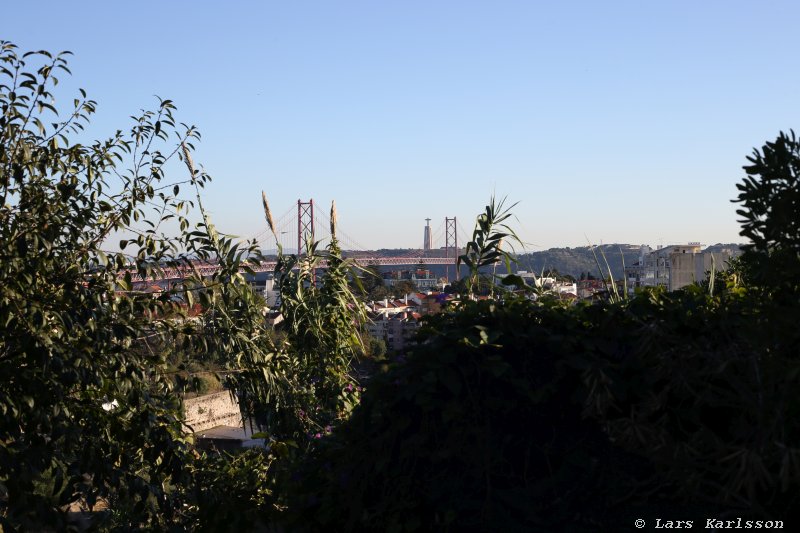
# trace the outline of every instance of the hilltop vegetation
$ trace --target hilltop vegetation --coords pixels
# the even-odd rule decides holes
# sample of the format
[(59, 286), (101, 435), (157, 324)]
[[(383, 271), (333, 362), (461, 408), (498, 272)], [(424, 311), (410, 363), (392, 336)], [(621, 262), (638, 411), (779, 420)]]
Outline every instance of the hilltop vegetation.
[[(531, 272), (539, 273), (553, 270), (562, 275), (569, 275), (577, 279), (588, 273), (597, 277), (601, 276), (598, 270), (591, 246), (577, 247), (553, 248), (546, 250), (522, 254), (519, 257), (519, 268)], [(596, 253), (599, 259), (602, 250), (607, 260), (615, 279), (621, 279), (623, 275), (623, 257), (625, 265), (631, 265), (639, 260), (640, 246), (624, 244), (602, 244), (594, 247)], [(603, 277), (608, 276), (607, 272), (603, 272)]]
[[(563, 275), (569, 275), (577, 279), (586, 274), (598, 277), (600, 276), (591, 246), (554, 248), (542, 251), (520, 254), (518, 268), (539, 274), (540, 272), (554, 270)], [(640, 246), (632, 244), (601, 244), (593, 247), (599, 258), (602, 251), (615, 279), (621, 279), (624, 274), (624, 266), (631, 266), (640, 260)], [(738, 249), (740, 244), (723, 244), (719, 243), (705, 247), (704, 251), (715, 252), (725, 249)], [(605, 267), (605, 262), (601, 260), (601, 264)], [(603, 275), (608, 276), (604, 271)]]
[[(604, 255), (615, 279), (622, 279), (624, 272), (623, 265), (630, 266), (640, 260), (640, 245), (632, 244), (600, 244), (595, 246), (565, 247), (552, 248), (535, 252), (521, 253), (517, 255), (518, 262), (514, 267), (519, 270), (524, 270), (538, 274), (554, 271), (563, 276), (571, 276), (576, 279), (589, 274), (595, 277), (600, 277), (592, 248), (600, 260), (602, 266), (606, 269), (606, 264), (600, 255)], [(709, 252), (718, 252), (724, 250), (738, 250), (742, 244), (731, 243), (727, 244), (717, 243), (703, 249)], [(410, 250), (390, 249), (385, 249), (377, 251), (380, 256), (392, 257), (407, 255)], [(444, 267), (428, 266), (438, 274), (444, 271)], [(607, 276), (607, 272), (603, 272), (603, 276)]]

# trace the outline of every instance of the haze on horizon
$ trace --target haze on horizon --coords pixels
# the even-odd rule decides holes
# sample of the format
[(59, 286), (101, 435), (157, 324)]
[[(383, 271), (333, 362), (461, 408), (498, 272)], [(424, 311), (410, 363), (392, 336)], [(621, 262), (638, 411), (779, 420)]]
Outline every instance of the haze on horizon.
[(463, 1), (383, 3), (350, 1), (193, 3), (144, 1), (126, 4), (92, 1), (75, 4), (56, 2), (6, 4), (0, 35), (23, 49), (72, 50), (72, 79), (62, 77), (64, 103), (82, 87), (100, 104), (89, 133), (97, 139), (129, 126), (129, 116), (156, 103), (154, 94), (176, 101), (178, 120), (197, 125), (204, 136), (195, 157), (214, 178), (204, 197), (216, 225), (227, 232), (250, 238), (264, 231), (259, 191), (265, 190), (277, 215), (291, 209), (300, 197), (326, 207), (335, 198), (342, 228), (366, 248), (421, 248), (425, 217), (435, 229), (447, 217), (456, 216), (465, 235), (493, 192), (518, 203), (516, 228), (531, 250), (605, 242), (651, 244), (741, 242), (733, 198), (748, 154), (780, 132), (800, 125), (797, 102), (800, 74), (793, 52), (800, 5), (792, 2), (572, 2), (568, 3)]

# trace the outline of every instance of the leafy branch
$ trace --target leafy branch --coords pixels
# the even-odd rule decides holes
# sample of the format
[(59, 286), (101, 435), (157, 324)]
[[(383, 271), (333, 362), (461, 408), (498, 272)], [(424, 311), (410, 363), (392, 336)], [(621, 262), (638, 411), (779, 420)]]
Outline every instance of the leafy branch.
[[(468, 296), (472, 298), (479, 282), (480, 268), (495, 267), (499, 263), (504, 261), (508, 275), (504, 278), (509, 284), (524, 285), (517, 276), (511, 276), (511, 263), (517, 263), (514, 253), (514, 244), (523, 245), (516, 233), (508, 224), (508, 220), (513, 216), (511, 211), (518, 203), (505, 207), (506, 197), (497, 202), (493, 194), (483, 213), (481, 213), (477, 218), (471, 241), (466, 244), (465, 253), (459, 256), (457, 260), (457, 268), (464, 264), (469, 270), (466, 286)], [(493, 295), (494, 283), (489, 291)], [(506, 249), (503, 245), (508, 245), (510, 249)]]

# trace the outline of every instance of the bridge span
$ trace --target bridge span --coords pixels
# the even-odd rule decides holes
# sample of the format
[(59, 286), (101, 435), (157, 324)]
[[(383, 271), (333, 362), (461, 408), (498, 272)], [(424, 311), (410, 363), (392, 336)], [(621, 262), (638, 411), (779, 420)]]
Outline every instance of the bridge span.
[[(462, 251), (458, 245), (458, 227), (455, 217), (446, 217), (443, 226), (443, 236), (437, 231), (433, 233), (430, 224), (430, 219), (426, 219), (423, 250), (406, 250), (404, 256), (381, 256), (373, 250), (365, 249), (338, 228), (337, 237), (341, 245), (347, 249), (344, 253), (345, 257), (364, 267), (371, 265), (385, 266), (444, 265), (456, 265), (456, 258)], [(325, 232), (331, 225), (324, 212), (315, 212), (313, 199), (308, 201), (297, 200), (296, 216), (293, 208), (288, 211), (275, 222), (271, 232), (265, 229), (249, 240), (260, 244), (262, 250), (280, 246), (283, 250), (290, 250), (296, 242), (296, 251), (307, 253), (306, 242), (321, 242), (330, 238), (330, 234)], [(150, 282), (168, 282), (179, 281), (195, 274), (204, 277), (212, 276), (220, 267), (210, 263), (196, 262), (190, 265), (157, 269), (156, 273), (145, 278), (135, 270), (128, 270), (132, 282), (139, 284)], [(267, 260), (251, 267), (255, 273), (265, 273), (274, 271), (277, 262)], [(327, 264), (322, 260), (319, 269), (327, 268)], [(442, 239), (444, 245), (436, 249)], [(435, 253), (445, 255), (436, 257)]]
[[(364, 267), (372, 265), (384, 266), (421, 265), (455, 265), (455, 257), (432, 257), (420, 256), (396, 257), (362, 256), (356, 257), (346, 257), (360, 266)], [(149, 281), (177, 281), (193, 275), (195, 272), (202, 277), (209, 277), (219, 270), (218, 265), (206, 263), (199, 264), (177, 268), (172, 267), (160, 269), (155, 276), (144, 278), (138, 272), (130, 271), (132, 282), (137, 283)], [(252, 270), (256, 273), (274, 272), (277, 261), (263, 261), (256, 265), (251, 265)], [(327, 268), (327, 262), (321, 261), (319, 265), (320, 269)]]

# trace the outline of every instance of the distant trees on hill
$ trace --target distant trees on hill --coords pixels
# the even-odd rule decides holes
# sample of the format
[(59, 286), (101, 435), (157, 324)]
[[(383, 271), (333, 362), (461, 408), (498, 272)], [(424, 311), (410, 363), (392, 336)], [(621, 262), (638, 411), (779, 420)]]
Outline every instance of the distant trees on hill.
[[(591, 247), (585, 245), (584, 247), (560, 248), (553, 248), (546, 250), (522, 254), (518, 255), (519, 263), (518, 268), (539, 274), (544, 270), (553, 269), (564, 275), (570, 275), (579, 280), (583, 276), (600, 276)], [(639, 245), (627, 244), (603, 244), (594, 247), (597, 253), (602, 250), (615, 279), (622, 279), (624, 272), (623, 265), (630, 266), (636, 263), (639, 259), (640, 252)], [(738, 249), (740, 245), (736, 244), (716, 244), (708, 247), (704, 250), (712, 252), (728, 249)], [(602, 276), (608, 277), (605, 271)]]
[[(589, 246), (584, 247), (564, 248), (554, 248), (547, 250), (522, 254), (518, 256), (519, 262), (519, 268), (539, 274), (544, 270), (555, 270), (564, 275), (569, 275), (577, 279), (583, 274), (590, 273), (594, 276), (599, 276), (595, 259)], [(633, 265), (639, 258), (639, 247), (626, 244), (609, 244), (595, 246), (596, 251), (602, 248), (615, 279), (620, 279), (623, 275), (623, 258), (625, 265)]]

